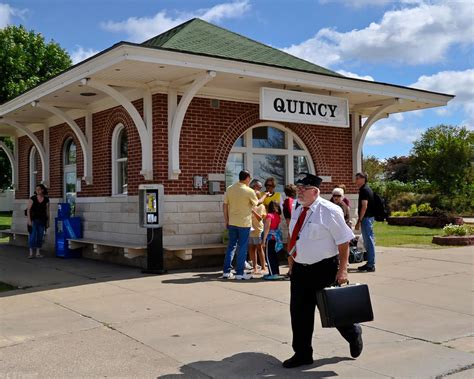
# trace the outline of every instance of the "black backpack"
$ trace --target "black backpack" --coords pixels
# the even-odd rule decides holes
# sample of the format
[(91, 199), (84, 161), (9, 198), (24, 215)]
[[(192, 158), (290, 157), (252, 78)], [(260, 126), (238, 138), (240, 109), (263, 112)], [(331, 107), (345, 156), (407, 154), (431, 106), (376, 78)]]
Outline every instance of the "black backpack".
[(385, 201), (381, 196), (374, 192), (373, 194), (374, 196), (374, 215), (375, 221), (379, 221), (381, 222), (385, 221), (388, 216), (388, 212), (386, 208)]

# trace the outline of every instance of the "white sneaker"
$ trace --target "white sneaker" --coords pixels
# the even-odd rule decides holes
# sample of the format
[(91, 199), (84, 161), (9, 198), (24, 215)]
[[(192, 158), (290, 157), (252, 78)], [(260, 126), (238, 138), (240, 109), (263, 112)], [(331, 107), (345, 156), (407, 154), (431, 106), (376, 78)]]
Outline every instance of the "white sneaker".
[(245, 262), (245, 269), (249, 270), (253, 269), (253, 266), (249, 263), (246, 261)]
[(226, 279), (230, 279), (234, 278), (234, 274), (231, 272), (227, 273), (225, 273), (219, 278)]
[(253, 278), (251, 274), (247, 274), (245, 273), (242, 275), (236, 275), (235, 278), (237, 280), (249, 280)]

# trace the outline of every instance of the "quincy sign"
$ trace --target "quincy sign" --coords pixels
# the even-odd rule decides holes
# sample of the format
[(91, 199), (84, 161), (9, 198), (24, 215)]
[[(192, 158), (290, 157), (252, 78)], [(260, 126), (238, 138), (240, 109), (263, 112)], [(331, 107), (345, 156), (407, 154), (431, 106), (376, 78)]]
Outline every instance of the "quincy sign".
[(300, 123), (341, 127), (349, 127), (349, 120), (348, 103), (347, 99), (306, 93), (268, 88), (261, 88), (260, 97), (260, 119), (265, 120), (282, 121)]

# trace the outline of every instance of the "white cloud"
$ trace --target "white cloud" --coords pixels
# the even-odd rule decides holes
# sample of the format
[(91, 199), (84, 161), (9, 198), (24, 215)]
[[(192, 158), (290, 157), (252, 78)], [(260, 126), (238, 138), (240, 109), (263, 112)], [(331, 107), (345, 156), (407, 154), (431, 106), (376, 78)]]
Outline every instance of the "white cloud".
[(370, 81), (374, 81), (374, 79), (373, 77), (369, 75), (363, 76), (347, 71), (341, 69), (336, 72), (344, 76), (351, 78), (361, 79)]
[(73, 64), (76, 64), (98, 53), (99, 51), (91, 49), (85, 49), (81, 46), (77, 46), (75, 50), (70, 53)]
[(405, 143), (410, 144), (420, 137), (424, 130), (420, 128), (415, 128), (405, 124), (397, 124), (396, 120), (387, 119), (379, 121), (370, 128), (363, 145), (377, 146), (395, 143)]
[(404, 120), (404, 116), (403, 113), (393, 113), (395, 114), (391, 114), (390, 117), (391, 118), (396, 121), (398, 122), (402, 122)]
[(329, 28), (324, 28), (318, 31), (315, 36), (299, 44), (283, 49), (289, 53), (324, 66), (339, 64), (346, 61), (387, 62), (393, 62), (413, 65), (418, 64), (434, 63), (443, 60), (448, 49), (454, 45), (460, 44), (465, 46), (474, 42), (474, 23), (472, 19), (474, 8), (474, 3), (470, 1), (458, 1), (442, 0), (435, 3), (430, 3), (409, 1), (410, 5), (403, 5), (401, 9), (386, 11), (379, 23), (373, 22), (365, 28), (342, 32)]
[(449, 102), (447, 108), (441, 108), (437, 113), (442, 116), (449, 115), (458, 110), (461, 109), (467, 114), (468, 119), (466, 122), (471, 128), (474, 124), (474, 68), (462, 71), (443, 71), (430, 76), (422, 76), (414, 83), (409, 86), (417, 88), (456, 95), (454, 99)]
[(124, 21), (120, 22), (108, 21), (101, 25), (105, 30), (113, 32), (126, 32), (129, 36), (130, 40), (136, 42), (142, 42), (174, 27), (192, 18), (197, 17), (210, 22), (219, 22), (226, 18), (235, 18), (240, 17), (250, 9), (250, 5), (249, 0), (241, 0), (232, 2), (219, 4), (207, 9), (201, 9), (191, 13), (179, 13), (174, 17), (169, 15), (167, 11), (160, 11), (152, 17), (131, 17)]
[(356, 8), (359, 8), (367, 6), (384, 6), (393, 1), (391, 0), (319, 0), (320, 5), (321, 4), (336, 3), (344, 4), (343, 5)]
[(13, 8), (12, 8), (7, 4), (0, 3), (0, 28), (4, 28), (6, 26), (10, 23), (10, 19), (13, 14)]
[(4, 3), (0, 3), (0, 29), (1, 29), (5, 27), (11, 23), (11, 19), (14, 15), (18, 17), (23, 18), (27, 12), (27, 9), (19, 9), (11, 7), (9, 4)]

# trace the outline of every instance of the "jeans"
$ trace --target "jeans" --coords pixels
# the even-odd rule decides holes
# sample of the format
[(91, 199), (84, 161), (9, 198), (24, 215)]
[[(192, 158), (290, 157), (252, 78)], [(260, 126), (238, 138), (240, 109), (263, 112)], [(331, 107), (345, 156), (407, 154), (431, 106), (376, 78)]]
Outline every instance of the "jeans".
[(367, 253), (367, 259), (368, 257), (367, 266), (375, 266), (375, 240), (373, 230), (374, 217), (363, 217), (361, 224), (361, 230), (364, 243)]
[(41, 220), (32, 220), (32, 230), (30, 234), (29, 233), (29, 238), (28, 240), (30, 249), (31, 248), (41, 248), (42, 246), (45, 230), (45, 225), (43, 221)]
[(228, 230), (229, 241), (225, 256), (223, 272), (228, 274), (231, 270), (231, 263), (235, 252), (237, 249), (237, 266), (236, 271), (237, 275), (243, 275), (244, 273), (245, 263), (247, 255), (248, 243), (250, 231), (250, 227), (240, 227), (229, 225)]

